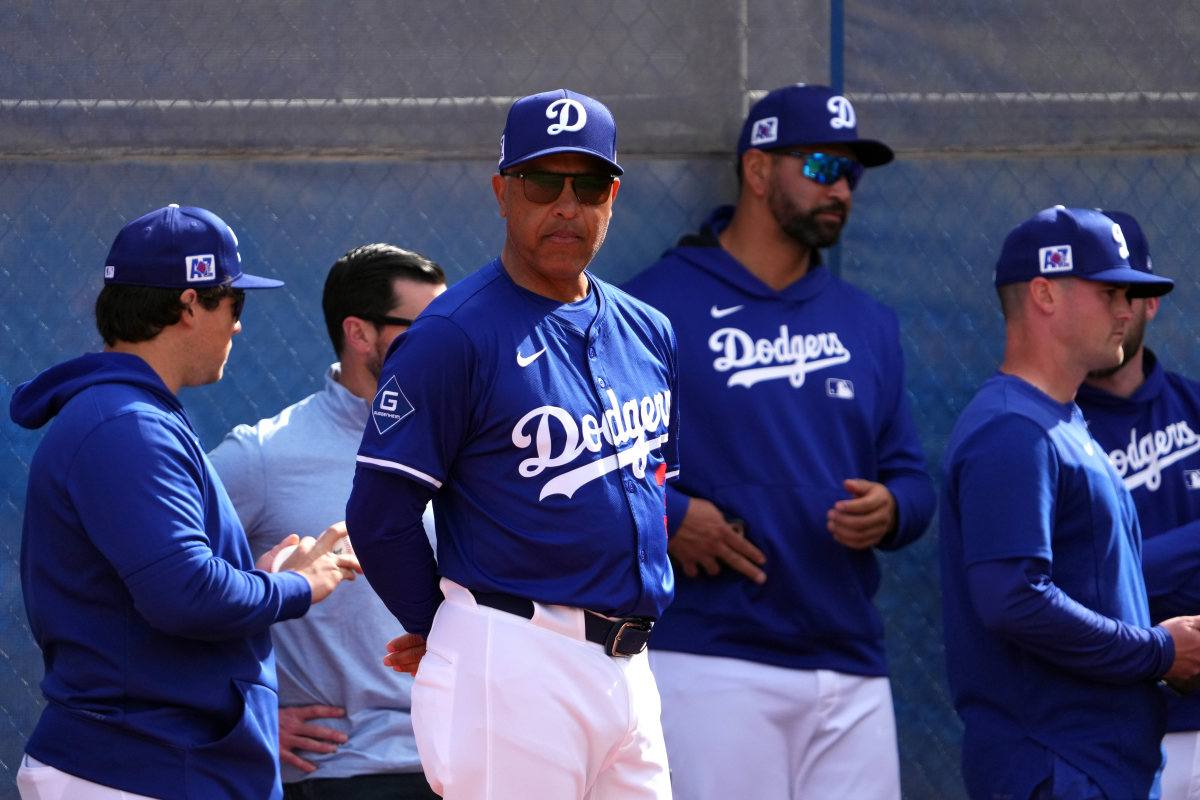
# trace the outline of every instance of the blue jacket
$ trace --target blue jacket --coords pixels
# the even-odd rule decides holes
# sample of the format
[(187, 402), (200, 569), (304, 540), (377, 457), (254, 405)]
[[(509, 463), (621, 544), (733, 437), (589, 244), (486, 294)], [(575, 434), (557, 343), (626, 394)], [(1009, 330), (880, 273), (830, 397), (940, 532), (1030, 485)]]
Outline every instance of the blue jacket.
[(1141, 562), (1141, 534), (1132, 498), (1086, 427), (1082, 413), (1073, 403), (1059, 403), (1019, 377), (998, 373), (986, 381), (956, 421), (943, 458), (939, 516), (944, 636), (950, 692), (963, 723), (963, 775), (970, 797), (1030, 797), (1036, 787), (1055, 777), (1055, 763), (1062, 760), (1087, 776), (1110, 798), (1156, 798), (1166, 711), (1155, 684), (1175, 659), (1173, 642), (1164, 628), (1151, 626)]
[(276, 680), (269, 625), (304, 614), (312, 600), (307, 581), (296, 573), (269, 574), (255, 570), (243, 528), (180, 403), (142, 359), (127, 353), (88, 354), (47, 370), (14, 391), (10, 412), (15, 423), (35, 429), (54, 419), (31, 462), (21, 557), (22, 588), (31, 629), (44, 657), (46, 707), (25, 748), (31, 756), (72, 775), (126, 791), (163, 798), (275, 798), (280, 796)]

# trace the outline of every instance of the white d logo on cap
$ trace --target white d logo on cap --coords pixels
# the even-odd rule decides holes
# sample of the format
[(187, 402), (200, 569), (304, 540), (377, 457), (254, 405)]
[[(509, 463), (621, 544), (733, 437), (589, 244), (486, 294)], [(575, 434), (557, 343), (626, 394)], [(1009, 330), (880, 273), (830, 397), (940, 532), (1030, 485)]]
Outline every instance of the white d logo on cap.
[[(547, 127), (547, 134), (556, 135), (563, 132), (574, 132), (582, 129), (587, 122), (587, 113), (583, 105), (572, 99), (558, 99), (547, 108), (546, 117), (550, 119), (558, 118), (558, 122), (552, 124)], [(571, 123), (572, 109), (575, 113), (576, 120)]]
[(830, 126), (835, 129), (853, 129), (856, 125), (856, 116), (852, 104), (843, 96), (833, 96), (827, 102), (827, 109), (833, 116), (830, 121)]

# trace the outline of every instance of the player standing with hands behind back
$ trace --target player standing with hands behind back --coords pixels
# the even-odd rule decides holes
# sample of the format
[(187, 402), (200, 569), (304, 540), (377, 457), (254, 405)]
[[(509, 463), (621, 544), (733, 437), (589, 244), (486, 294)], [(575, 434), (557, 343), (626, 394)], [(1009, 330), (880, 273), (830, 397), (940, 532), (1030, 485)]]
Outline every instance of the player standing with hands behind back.
[(892, 151), (880, 142), (859, 138), (853, 105), (827, 87), (796, 85), (773, 90), (751, 108), (738, 143), (739, 203), (714, 210), (698, 235), (688, 236), (624, 288), (668, 314), (680, 341), (682, 406), (691, 432), (681, 443), (681, 480), (668, 489), (671, 558), (682, 568), (675, 599), (657, 630), (650, 659), (663, 695), (663, 720), (676, 793), (682, 800), (742, 798), (843, 798), (892, 800), (900, 797), (899, 761), (881, 618), (872, 601), (880, 580), (875, 551), (903, 548), (925, 532), (935, 499), (906, 395), (898, 320), (892, 310), (832, 274), (821, 262), (819, 250), (836, 244), (854, 203), (853, 191), (865, 169), (892, 161)]
[[(447, 798), (658, 799), (671, 797), (657, 691), (643, 647), (673, 591), (663, 516), (664, 481), (676, 472), (676, 361), (674, 337), (664, 316), (585, 271), (604, 240), (619, 185), (615, 122), (605, 105), (573, 91), (559, 90), (521, 98), (509, 109), (493, 191), (507, 229), (501, 256), (437, 297), (398, 342), (384, 365), (347, 510), (349, 531), (371, 584), (413, 637), (392, 645), (391, 665), (414, 669), (405, 644), (429, 637), (412, 692), (414, 730), (422, 762), (433, 789)], [(437, 564), (421, 526), (421, 512), (432, 495), (437, 522)]]

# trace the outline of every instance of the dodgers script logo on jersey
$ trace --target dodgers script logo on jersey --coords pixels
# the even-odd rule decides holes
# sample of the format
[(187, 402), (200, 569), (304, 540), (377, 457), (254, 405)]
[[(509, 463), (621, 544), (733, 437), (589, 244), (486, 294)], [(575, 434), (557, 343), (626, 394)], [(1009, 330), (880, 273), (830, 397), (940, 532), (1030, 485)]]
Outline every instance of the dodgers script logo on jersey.
[[(1150, 491), (1157, 491), (1161, 484), (1161, 473), (1163, 469), (1200, 450), (1200, 439), (1185, 420), (1169, 424), (1162, 429), (1139, 436), (1136, 428), (1131, 430), (1129, 444), (1122, 449), (1114, 449), (1108, 453), (1108, 457), (1129, 490), (1144, 486)], [(1193, 488), (1189, 478), (1185, 477), (1188, 487)]]
[[(539, 501), (556, 494), (571, 498), (580, 487), (613, 471), (629, 467), (636, 478), (644, 479), (650, 453), (666, 443), (671, 399), (670, 392), (666, 390), (654, 394), (621, 402), (611, 389), (606, 391), (607, 405), (599, 420), (593, 414), (584, 414), (578, 420), (562, 407), (546, 405), (531, 410), (518, 421), (512, 431), (512, 443), (521, 450), (533, 449), (534, 453), (520, 462), (518, 472), (522, 478), (533, 479), (550, 468), (567, 467), (583, 457), (584, 463), (561, 471), (544, 484), (539, 495)], [(599, 458), (589, 458), (601, 451), (604, 442), (618, 449), (617, 453)]]
[[(773, 339), (762, 338), (756, 340), (743, 330), (731, 327), (720, 328), (709, 337), (708, 346), (714, 352), (720, 354), (713, 362), (714, 369), (720, 373), (731, 372), (726, 385), (750, 387), (761, 381), (787, 378), (793, 387), (799, 388), (804, 385), (809, 373), (850, 362), (851, 354), (834, 331), (803, 335), (792, 335), (786, 324), (780, 326), (779, 335)], [(829, 396), (847, 397), (847, 391), (852, 395), (850, 387), (840, 387)], [(714, 306), (713, 317), (719, 311)]]

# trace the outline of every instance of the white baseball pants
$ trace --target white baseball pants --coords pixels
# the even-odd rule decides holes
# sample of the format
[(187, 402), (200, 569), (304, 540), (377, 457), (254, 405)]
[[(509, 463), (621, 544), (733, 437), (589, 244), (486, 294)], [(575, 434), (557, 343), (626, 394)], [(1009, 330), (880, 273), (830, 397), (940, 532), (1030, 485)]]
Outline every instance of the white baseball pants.
[(1166, 757), (1166, 763), (1161, 776), (1162, 800), (1200, 800), (1200, 731), (1183, 731), (1167, 733), (1163, 740), (1163, 747)]
[(153, 798), (128, 792), (99, 784), (74, 776), (34, 759), (28, 755), (24, 755), (16, 777), (20, 800), (155, 800)]
[(857, 800), (901, 800), (899, 762), (890, 684), (887, 678), (857, 676), (825, 670), (787, 669), (743, 660), (652, 650), (649, 659), (662, 695), (663, 721), (675, 796), (679, 800), (728, 800), (732, 798), (770, 798), (774, 800), (810, 800), (814, 798), (853, 798)]
[(660, 699), (645, 652), (631, 658), (611, 657), (584, 637), (583, 611), (573, 608), (536, 604), (532, 620), (476, 604), (470, 591), (444, 578), (440, 583), (446, 599), (438, 610), (412, 690), (412, 718), (419, 755), (432, 788), (448, 800), (527, 800), (535, 798), (566, 800), (669, 800), (671, 793), (660, 719)]

